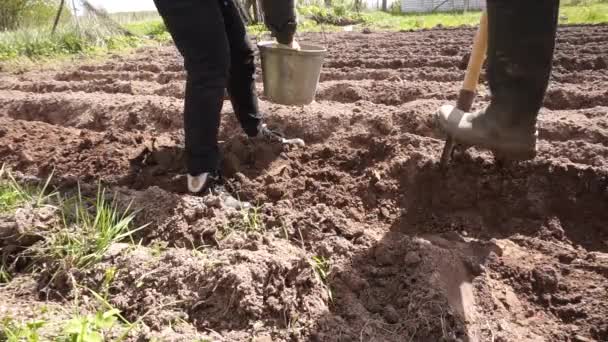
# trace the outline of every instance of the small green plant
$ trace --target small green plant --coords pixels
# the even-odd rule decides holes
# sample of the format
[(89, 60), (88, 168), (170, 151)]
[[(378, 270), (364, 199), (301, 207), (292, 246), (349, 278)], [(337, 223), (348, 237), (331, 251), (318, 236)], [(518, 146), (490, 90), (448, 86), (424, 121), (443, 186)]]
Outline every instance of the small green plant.
[(105, 341), (105, 337), (118, 323), (119, 310), (115, 309), (111, 309), (104, 312), (99, 311), (94, 315), (78, 316), (71, 319), (63, 329), (64, 341), (67, 342), (101, 342)]
[(165, 252), (166, 251), (168, 247), (168, 243), (165, 241), (154, 241), (150, 246), (150, 252), (152, 256), (157, 257), (161, 256), (163, 252)]
[(230, 223), (224, 227), (223, 231), (222, 238), (225, 238), (231, 234), (237, 231), (243, 232), (247, 234), (251, 233), (262, 232), (266, 230), (266, 227), (263, 220), (260, 212), (260, 208), (256, 207), (251, 208), (244, 208), (239, 211), (236, 218), (232, 219)]
[(110, 289), (111, 285), (115, 278), (116, 277), (117, 269), (116, 267), (109, 267), (105, 272), (103, 282), (101, 286), (102, 294), (102, 298), (106, 300), (108, 299)]
[(331, 289), (328, 283), (328, 276), (330, 272), (331, 266), (330, 260), (322, 256), (313, 256), (309, 262), (313, 270), (316, 277), (325, 287), (330, 301), (333, 302), (333, 294)]
[(241, 210), (241, 215), (242, 219), (241, 224), (244, 229), (245, 233), (253, 232), (257, 232), (265, 230), (265, 226), (260, 213), (260, 209), (257, 207), (253, 207), (253, 208)]
[(17, 207), (21, 203), (22, 199), (22, 195), (6, 182), (0, 180), (0, 212), (6, 212), (11, 210)]
[(0, 262), (0, 284), (3, 284), (8, 283), (12, 280), (12, 276), (9, 271), (5, 264), (2, 262)]
[(329, 273), (330, 269), (330, 264), (329, 260), (322, 256), (313, 256), (312, 259), (311, 264), (315, 273), (323, 283), (327, 283), (327, 277)]
[(40, 341), (40, 337), (38, 330), (43, 327), (46, 323), (45, 321), (39, 320), (23, 323), (15, 322), (11, 317), (5, 317), (0, 323), (0, 340), (10, 342), (36, 342)]

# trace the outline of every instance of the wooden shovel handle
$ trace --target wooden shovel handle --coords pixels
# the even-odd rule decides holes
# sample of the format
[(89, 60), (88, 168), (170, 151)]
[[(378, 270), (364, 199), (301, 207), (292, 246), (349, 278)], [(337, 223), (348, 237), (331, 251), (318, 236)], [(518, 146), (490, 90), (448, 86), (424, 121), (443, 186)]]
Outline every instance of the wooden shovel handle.
[(484, 11), (481, 16), (480, 24), (477, 32), (475, 36), (461, 92), (460, 92), (457, 105), (458, 108), (465, 111), (469, 111), (471, 108), (479, 80), (482, 66), (486, 56), (488, 41), (488, 30), (487, 13)]

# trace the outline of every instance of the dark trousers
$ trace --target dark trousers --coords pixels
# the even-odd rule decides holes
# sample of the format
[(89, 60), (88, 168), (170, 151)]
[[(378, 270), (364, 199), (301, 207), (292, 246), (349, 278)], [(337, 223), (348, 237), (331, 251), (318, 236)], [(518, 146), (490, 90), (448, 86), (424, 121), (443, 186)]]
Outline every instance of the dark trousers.
[(522, 127), (533, 128), (546, 91), (551, 71), (558, 17), (559, 0), (487, 0), (488, 22), (488, 67), (487, 72), (491, 93), (491, 103), (487, 110), (489, 114), (496, 115), (505, 127)]
[(225, 89), (228, 89), (234, 110), (246, 134), (255, 137), (261, 117), (258, 108), (254, 77), (255, 70), (254, 52), (246, 32), (246, 29), (234, 0), (155, 0), (155, 4), (184, 60), (187, 77), (184, 112), (185, 146), (188, 172), (192, 175), (214, 171), (219, 168), (218, 133)]

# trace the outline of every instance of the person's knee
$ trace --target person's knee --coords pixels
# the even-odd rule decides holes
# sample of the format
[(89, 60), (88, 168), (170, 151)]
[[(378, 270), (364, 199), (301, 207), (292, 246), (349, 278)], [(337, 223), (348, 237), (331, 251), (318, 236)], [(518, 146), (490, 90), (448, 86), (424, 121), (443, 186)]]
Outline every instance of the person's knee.
[(188, 76), (189, 81), (194, 83), (200, 86), (225, 88), (229, 76), (230, 62), (230, 58), (221, 58), (214, 61), (204, 60), (189, 60), (185, 61), (185, 66)]
[(237, 70), (240, 72), (255, 73), (255, 54), (253, 49), (250, 44), (246, 44), (246, 45), (238, 49), (233, 50), (231, 54), (231, 70)]

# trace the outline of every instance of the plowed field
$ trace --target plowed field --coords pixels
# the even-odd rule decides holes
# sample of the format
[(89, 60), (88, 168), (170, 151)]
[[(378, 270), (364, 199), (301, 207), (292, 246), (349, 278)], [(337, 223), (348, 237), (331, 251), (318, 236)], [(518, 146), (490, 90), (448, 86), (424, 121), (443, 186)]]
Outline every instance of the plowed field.
[[(78, 187), (95, 190), (98, 180), (139, 211), (136, 220), (150, 225), (135, 234), (142, 242), (136, 247), (115, 246), (99, 265), (73, 273), (76, 282), (98, 290), (106, 269), (117, 268), (108, 301), (132, 322), (141, 318), (144, 325), (131, 339), (253, 341), (608, 341), (608, 26), (570, 26), (560, 28), (551, 83), (540, 115), (539, 156), (532, 161), (505, 166), (496, 165), (490, 152), (469, 148), (445, 173), (437, 167), (444, 139), (433, 123), (432, 114), (443, 103), (454, 102), (463, 78), (474, 29), (439, 29), (415, 32), (303, 34), (301, 40), (329, 46), (316, 102), (303, 108), (271, 104), (261, 97), (261, 106), (270, 124), (307, 141), (306, 148), (268, 148), (250, 142), (240, 130), (229, 102), (225, 102), (221, 135), (224, 172), (231, 189), (242, 199), (256, 204), (257, 231), (236, 229), (244, 214), (224, 207), (212, 198), (189, 196), (185, 191), (181, 113), (185, 78), (180, 56), (172, 46), (142, 49), (129, 56), (115, 56), (100, 64), (78, 65), (65, 70), (0, 75), (0, 160), (24, 181), (44, 180), (54, 170), (53, 185), (66, 191)], [(1, 290), (0, 316), (41, 305), (48, 293), (39, 291), (49, 280), (23, 270)], [(50, 297), (52, 305), (68, 305), (73, 299), (71, 283), (53, 284), (59, 294)], [(475, 107), (488, 105), (488, 90), (483, 83)], [(327, 278), (321, 277), (313, 258), (326, 261)], [(0, 224), (20, 219), (14, 215), (2, 215)]]

